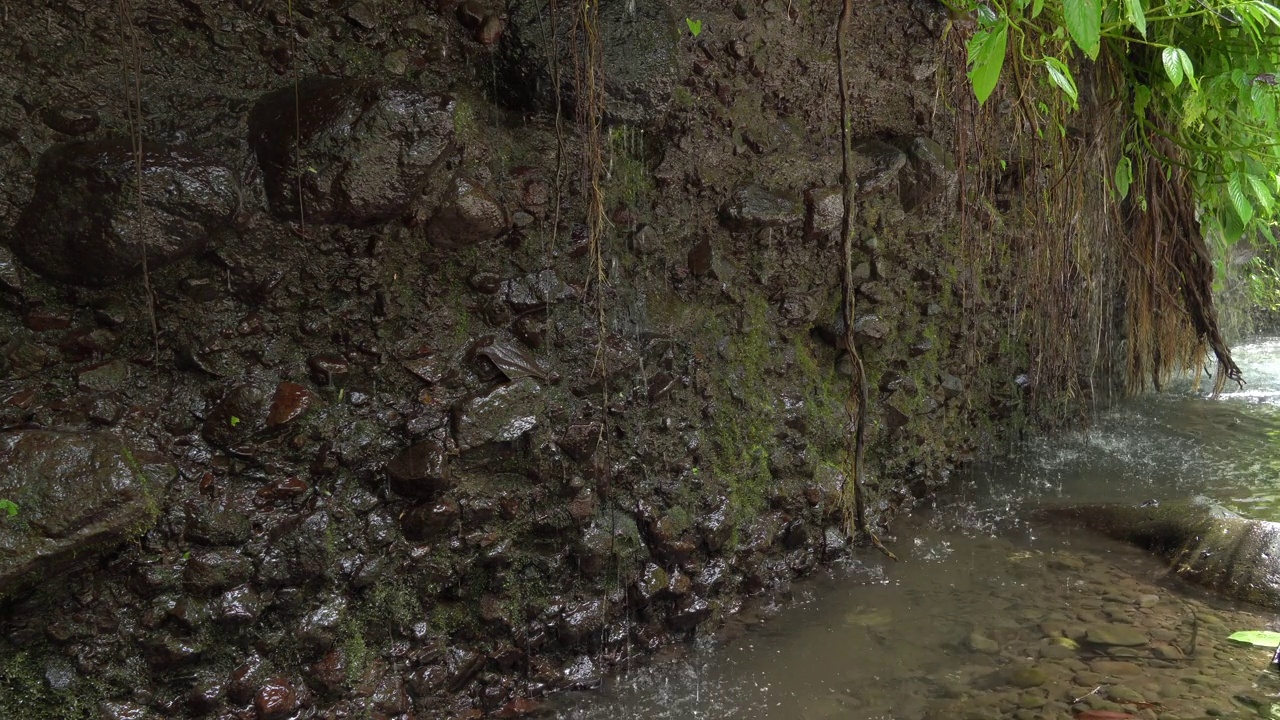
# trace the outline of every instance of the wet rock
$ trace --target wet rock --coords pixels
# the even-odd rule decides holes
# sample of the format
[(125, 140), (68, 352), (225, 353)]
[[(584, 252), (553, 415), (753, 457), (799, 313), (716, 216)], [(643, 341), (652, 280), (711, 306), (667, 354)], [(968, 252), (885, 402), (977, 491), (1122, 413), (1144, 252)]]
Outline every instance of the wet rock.
[(999, 643), (976, 631), (970, 633), (966, 639), (965, 644), (968, 649), (974, 652), (993, 654), (999, 653), (1000, 649)]
[[(667, 113), (679, 76), (677, 53), (681, 22), (664, 0), (653, 0), (645, 3), (607, 3), (600, 6), (600, 43), (604, 56), (603, 72), (606, 116), (611, 124), (644, 125)], [(548, 31), (552, 17), (546, 3), (538, 0), (516, 0), (507, 4), (508, 22), (499, 44), (498, 57), (499, 82), (505, 102), (520, 109), (534, 109), (554, 113), (556, 97), (555, 79), (561, 80), (560, 96), (564, 107), (575, 108), (576, 88), (569, 73), (556, 74), (555, 67), (572, 67), (573, 39), (573, 19), (566, 13), (558, 13), (559, 29), (554, 33)], [(553, 36), (560, 40), (558, 48), (550, 45)]]
[(157, 716), (143, 707), (135, 703), (122, 701), (104, 701), (99, 707), (101, 720), (155, 720)]
[(0, 291), (15, 294), (22, 293), (23, 283), (17, 260), (10, 249), (0, 244)]
[(195, 591), (218, 591), (243, 584), (253, 575), (253, 566), (251, 560), (230, 547), (210, 550), (191, 552), (183, 577), (187, 587)]
[(327, 601), (304, 616), (298, 627), (298, 636), (300, 640), (312, 647), (324, 649), (333, 645), (346, 614), (347, 602), (344, 597), (338, 596)]
[(19, 220), (12, 245), (18, 256), (32, 268), (57, 280), (82, 285), (101, 285), (141, 276), (144, 258), (151, 271), (205, 249), (212, 235), (230, 225), (239, 207), (239, 188), (231, 170), (191, 149), (143, 143), (144, 182), (142, 202), (146, 209), (144, 218), (139, 221), (133, 149), (129, 141), (79, 141), (53, 146), (40, 159), (34, 195)]
[(110, 361), (76, 369), (77, 385), (80, 389), (93, 392), (119, 392), (127, 386), (132, 375), (130, 367), (121, 361)]
[(310, 390), (298, 384), (286, 381), (278, 384), (271, 401), (265, 423), (266, 429), (271, 430), (282, 428), (293, 423), (306, 414), (314, 397)]
[(282, 720), (296, 711), (300, 706), (298, 694), (290, 682), (282, 677), (274, 677), (265, 682), (258, 690), (254, 699), (254, 706), (257, 711), (260, 720)]
[(1003, 672), (1003, 678), (1006, 684), (1018, 688), (1028, 688), (1043, 685), (1048, 681), (1048, 674), (1042, 669), (1035, 666), (1019, 664), (1009, 668)]
[(416, 506), (404, 513), (400, 520), (405, 537), (412, 542), (427, 542), (432, 541), (445, 534), (456, 530), (460, 513), (458, 502), (450, 500), (443, 500), (439, 502)]
[(842, 189), (838, 187), (822, 187), (807, 190), (805, 194), (806, 217), (805, 224), (806, 234), (813, 236), (818, 235), (828, 235), (841, 229), (843, 218), (843, 200)]
[(713, 250), (710, 238), (702, 237), (689, 252), (687, 259), (689, 271), (695, 277), (704, 277), (711, 273), (713, 268)]
[(770, 191), (758, 185), (745, 185), (737, 188), (720, 208), (720, 219), (726, 228), (735, 231), (746, 231), (767, 227), (780, 227), (801, 223), (804, 217), (803, 206), (793, 198)]
[(250, 516), (240, 507), (230, 504), (202, 505), (188, 509), (189, 517), (186, 535), (188, 539), (205, 545), (216, 546), (236, 546), (248, 541), (252, 533), (252, 524)]
[(895, 143), (906, 153), (908, 164), (900, 176), (900, 198), (903, 209), (908, 212), (927, 206), (949, 207), (953, 201), (957, 188), (957, 173), (955, 160), (948, 151), (935, 141), (925, 136), (899, 140)]
[(899, 173), (908, 161), (907, 155), (902, 149), (876, 139), (865, 139), (853, 142), (854, 162), (854, 171), (857, 178), (859, 194), (868, 194), (889, 187), (898, 179)]
[(66, 135), (81, 135), (91, 133), (98, 128), (100, 121), (99, 115), (94, 110), (55, 106), (43, 110), (40, 115), (41, 121), (49, 128)]
[(232, 388), (208, 415), (202, 429), (202, 435), (207, 442), (217, 447), (230, 450), (244, 451), (255, 435), (265, 427), (269, 406), (267, 390), (259, 384), (242, 384)]
[(964, 384), (962, 380), (956, 376), (945, 373), (940, 373), (940, 386), (943, 392), (945, 399), (949, 400), (958, 397), (964, 393)]
[(693, 629), (711, 616), (711, 607), (706, 599), (697, 595), (688, 595), (679, 602), (668, 620), (674, 629), (687, 631)]
[(554, 270), (547, 269), (504, 282), (501, 290), (507, 302), (518, 312), (524, 312), (545, 307), (559, 301), (572, 298), (574, 294), (572, 289), (562, 281)]
[(264, 603), (261, 597), (248, 585), (243, 585), (224, 592), (217, 602), (215, 613), (215, 618), (220, 624), (241, 626), (249, 625), (255, 622), (261, 614), (264, 608)]
[(445, 178), (437, 178), (441, 163), (454, 155), (454, 101), (446, 96), (428, 95), (409, 85), (395, 85), (366, 80), (325, 78), (305, 80), (266, 95), (257, 102), (249, 117), (249, 139), (262, 170), (271, 211), (280, 219), (361, 225), (392, 219), (405, 213), (410, 203), (435, 181), (442, 185)]
[(597, 686), (603, 676), (589, 655), (581, 655), (563, 670), (563, 681), (565, 689), (587, 689)]
[(307, 363), (312, 378), (318, 385), (325, 386), (335, 385), (350, 372), (350, 365), (346, 358), (334, 353), (320, 353), (309, 357)]
[(403, 451), (387, 464), (387, 472), (392, 490), (402, 496), (414, 498), (426, 498), (434, 496), (450, 486), (449, 461), (444, 447), (433, 439), (416, 443)]
[(474, 342), (467, 351), (468, 361), (474, 363), (477, 358), (484, 358), (508, 380), (515, 380), (526, 377), (530, 377), (545, 381), (554, 381), (554, 376), (542, 368), (532, 354), (523, 348), (509, 343), (497, 341), (493, 336), (485, 336)]
[(526, 377), (471, 394), (459, 402), (453, 412), (454, 433), (460, 450), (475, 448), (490, 443), (508, 443), (517, 440), (534, 428), (545, 409), (547, 401), (536, 380)]
[(1145, 633), (1136, 626), (1115, 624), (1107, 625), (1090, 625), (1085, 636), (1086, 641), (1095, 645), (1133, 647), (1147, 644), (1149, 639)]
[(593, 599), (567, 605), (556, 624), (557, 633), (566, 644), (574, 645), (597, 633), (603, 628), (605, 619), (603, 602), (599, 599)]
[(647, 563), (640, 578), (635, 585), (636, 593), (639, 599), (645, 604), (661, 598), (668, 592), (670, 577), (666, 570), (653, 563)]
[(0, 597), (8, 596), (35, 580), (52, 577), (80, 561), (87, 561), (148, 529), (158, 514), (156, 499), (129, 449), (117, 438), (103, 434), (25, 430), (0, 433), (0, 496), (16, 504), (21, 522), (0, 522)]
[(865, 315), (856, 319), (854, 323), (854, 334), (857, 339), (864, 342), (875, 343), (881, 342), (891, 334), (892, 330), (888, 323), (876, 315)]
[(427, 232), (430, 242), (437, 247), (448, 249), (464, 247), (499, 236), (509, 228), (509, 219), (502, 205), (474, 181), (458, 175), (452, 182), (452, 190), (431, 218), (427, 226)]
[(557, 444), (572, 458), (578, 462), (585, 462), (594, 454), (601, 438), (601, 425), (597, 422), (571, 424), (565, 430)]

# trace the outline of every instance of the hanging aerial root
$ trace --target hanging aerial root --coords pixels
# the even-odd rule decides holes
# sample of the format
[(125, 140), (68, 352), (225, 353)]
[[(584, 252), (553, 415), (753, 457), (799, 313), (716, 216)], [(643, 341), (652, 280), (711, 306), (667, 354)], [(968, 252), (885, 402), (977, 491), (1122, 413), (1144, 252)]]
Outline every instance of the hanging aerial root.
[[(870, 529), (866, 515), (865, 491), (862, 478), (865, 455), (865, 441), (869, 393), (864, 364), (859, 353), (853, 331), (855, 310), (853, 271), (855, 204), (855, 182), (852, 175), (853, 169), (848, 92), (846, 73), (847, 49), (845, 44), (852, 12), (852, 0), (844, 0), (837, 28), (838, 74), (841, 118), (843, 211), (842, 216), (842, 285), (844, 324), (844, 344), (852, 359), (855, 371), (849, 401), (854, 409), (854, 444), (848, 483), (844, 497), (845, 505), (852, 504), (854, 523), (850, 533), (863, 536), (875, 547), (892, 559), (897, 560)], [(847, 488), (852, 485), (852, 499)]]

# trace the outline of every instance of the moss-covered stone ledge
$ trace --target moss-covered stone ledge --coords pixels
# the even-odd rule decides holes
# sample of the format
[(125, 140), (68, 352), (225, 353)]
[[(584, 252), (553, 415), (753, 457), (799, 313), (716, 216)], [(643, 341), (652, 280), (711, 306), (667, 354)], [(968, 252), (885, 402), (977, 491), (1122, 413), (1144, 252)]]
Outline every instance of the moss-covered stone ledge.
[(0, 433), (0, 494), (10, 511), (0, 514), (0, 598), (112, 549), (128, 539), (139, 536), (153, 525), (158, 513), (157, 503), (145, 475), (123, 441), (109, 434), (26, 430)]

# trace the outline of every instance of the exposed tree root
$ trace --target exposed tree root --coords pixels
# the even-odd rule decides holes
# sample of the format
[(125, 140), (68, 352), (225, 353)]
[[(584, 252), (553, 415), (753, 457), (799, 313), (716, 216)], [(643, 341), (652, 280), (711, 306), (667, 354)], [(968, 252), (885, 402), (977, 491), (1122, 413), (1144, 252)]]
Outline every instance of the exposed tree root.
[[(853, 275), (853, 265), (856, 210), (855, 200), (856, 182), (853, 177), (853, 167), (846, 65), (847, 55), (846, 38), (852, 13), (852, 0), (844, 0), (837, 28), (837, 40), (838, 74), (841, 116), (843, 214), (842, 212), (842, 286), (844, 325), (844, 344), (854, 364), (854, 376), (849, 401), (854, 410), (854, 448), (848, 482), (852, 484), (853, 526), (850, 533), (863, 536), (875, 547), (896, 561), (896, 556), (886, 548), (871, 530), (866, 515), (865, 491), (862, 479), (865, 451), (865, 442), (869, 393), (864, 364), (859, 353), (854, 334), (855, 301)], [(846, 504), (850, 499), (847, 490), (845, 496)]]

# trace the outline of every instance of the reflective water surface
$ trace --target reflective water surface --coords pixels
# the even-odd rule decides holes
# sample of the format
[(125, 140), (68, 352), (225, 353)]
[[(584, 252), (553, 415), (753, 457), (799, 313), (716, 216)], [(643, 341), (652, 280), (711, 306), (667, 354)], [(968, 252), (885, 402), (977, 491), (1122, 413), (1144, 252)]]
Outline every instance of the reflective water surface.
[(610, 679), (601, 690), (556, 698), (557, 717), (567, 720), (666, 718), (776, 718), (868, 720), (872, 718), (1100, 720), (1271, 716), (1272, 695), (1280, 691), (1280, 674), (1267, 669), (1271, 652), (1225, 640), (1234, 629), (1280, 629), (1272, 613), (1219, 600), (1169, 577), (1161, 560), (1082, 530), (1030, 521), (1029, 509), (1055, 503), (1128, 502), (1206, 494), (1250, 517), (1280, 519), (1280, 340), (1260, 340), (1235, 349), (1236, 357), (1250, 384), (1214, 400), (1189, 388), (1134, 401), (1103, 413), (1089, 430), (1028, 443), (1011, 456), (968, 469), (961, 496), (946, 508), (918, 512), (897, 521), (889, 545), (903, 560), (896, 564), (868, 552), (797, 586), (794, 596), (760, 622), (748, 611), (731, 639), (698, 643), (673, 657)]

